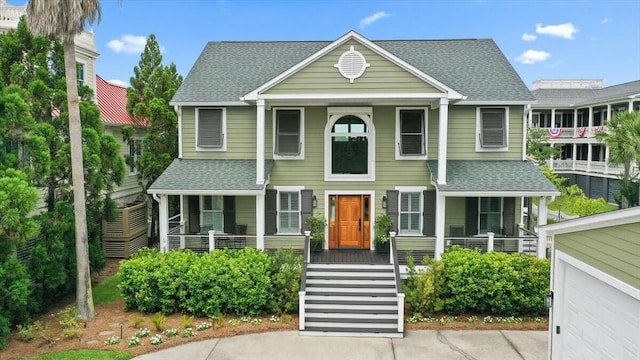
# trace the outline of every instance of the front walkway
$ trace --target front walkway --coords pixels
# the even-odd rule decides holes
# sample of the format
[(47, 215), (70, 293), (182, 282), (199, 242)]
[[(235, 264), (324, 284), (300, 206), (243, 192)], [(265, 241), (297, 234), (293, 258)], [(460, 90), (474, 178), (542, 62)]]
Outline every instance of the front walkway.
[(316, 337), (299, 336), (297, 331), (272, 332), (239, 336), (195, 342), (136, 357), (134, 360), (165, 360), (182, 359), (203, 360), (276, 359), (390, 359), (493, 359), (516, 360), (547, 360), (548, 331), (464, 330), (414, 330), (406, 332), (405, 337), (396, 339), (384, 338)]

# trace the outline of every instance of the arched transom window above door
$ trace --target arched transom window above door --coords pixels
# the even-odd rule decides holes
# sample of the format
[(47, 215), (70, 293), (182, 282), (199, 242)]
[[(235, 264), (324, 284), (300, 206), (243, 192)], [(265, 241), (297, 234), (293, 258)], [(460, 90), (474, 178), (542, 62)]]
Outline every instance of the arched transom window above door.
[(328, 114), (329, 118), (325, 132), (325, 181), (375, 181), (375, 130), (373, 125), (371, 108), (329, 108)]

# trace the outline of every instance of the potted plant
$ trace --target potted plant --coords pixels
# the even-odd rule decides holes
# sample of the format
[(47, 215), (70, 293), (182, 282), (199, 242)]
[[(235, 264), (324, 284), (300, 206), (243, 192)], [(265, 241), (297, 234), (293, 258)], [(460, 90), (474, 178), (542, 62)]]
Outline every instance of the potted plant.
[(390, 217), (385, 214), (376, 216), (374, 224), (375, 236), (374, 240), (375, 250), (378, 253), (389, 253), (390, 239), (389, 231), (393, 228), (393, 223)]
[(316, 214), (307, 218), (306, 223), (308, 228), (311, 233), (311, 240), (310, 244), (312, 252), (321, 252), (323, 249), (324, 243), (325, 227), (327, 226), (327, 222), (325, 218), (320, 214)]

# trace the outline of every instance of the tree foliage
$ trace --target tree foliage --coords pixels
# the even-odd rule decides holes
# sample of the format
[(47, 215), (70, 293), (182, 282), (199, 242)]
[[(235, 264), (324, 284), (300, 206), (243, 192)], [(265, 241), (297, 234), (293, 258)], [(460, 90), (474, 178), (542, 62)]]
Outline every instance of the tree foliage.
[(527, 154), (534, 159), (538, 161), (545, 161), (560, 155), (560, 149), (552, 146), (549, 142), (549, 137), (545, 129), (528, 127), (527, 136)]
[[(126, 161), (138, 169), (138, 178), (140, 184), (145, 191), (154, 182), (178, 155), (178, 130), (177, 115), (169, 103), (184, 79), (178, 73), (174, 62), (167, 66), (162, 65), (162, 56), (155, 35), (151, 34), (148, 39), (138, 65), (134, 67), (134, 76), (130, 78), (131, 87), (127, 89), (127, 111), (135, 118), (145, 121), (148, 125), (143, 141), (143, 148), (142, 153), (135, 162), (129, 157)], [(123, 127), (123, 139), (130, 143), (135, 135), (135, 130), (132, 126)], [(158, 220), (158, 205), (152, 201), (152, 227), (155, 231)]]
[(619, 201), (623, 207), (638, 205), (638, 170), (633, 168), (633, 164), (640, 165), (640, 112), (625, 112), (617, 113), (608, 123), (606, 131), (597, 133), (596, 138), (605, 143), (610, 151), (609, 160), (609, 164), (623, 166), (623, 172), (621, 176), (622, 183), (618, 197)]

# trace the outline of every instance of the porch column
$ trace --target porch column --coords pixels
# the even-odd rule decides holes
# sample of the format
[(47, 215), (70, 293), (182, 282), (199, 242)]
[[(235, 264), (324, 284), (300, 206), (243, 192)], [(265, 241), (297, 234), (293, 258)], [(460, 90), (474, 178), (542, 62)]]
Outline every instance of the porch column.
[(629, 113), (633, 112), (633, 100), (629, 100), (628, 103), (628, 111)]
[[(607, 111), (606, 120), (607, 122), (611, 120), (611, 111), (612, 109), (611, 104), (607, 104)], [(605, 125), (604, 123), (601, 125)]]
[(264, 184), (265, 180), (264, 176), (265, 162), (265, 155), (264, 151), (265, 141), (265, 100), (257, 100), (256, 133), (256, 184), (260, 185)]
[(446, 197), (438, 190), (436, 190), (436, 213), (435, 232), (436, 236), (435, 251), (435, 259), (437, 260), (441, 259), (441, 256), (445, 249), (445, 219), (446, 201)]
[(589, 137), (593, 136), (594, 132), (593, 131), (593, 119), (594, 121), (593, 107), (591, 106), (587, 108), (589, 109), (588, 117), (588, 135)]
[(546, 197), (543, 196), (539, 197), (538, 212), (538, 227), (537, 231), (538, 235), (538, 239), (537, 258), (546, 258), (546, 252), (547, 242), (546, 231), (542, 230), (540, 227), (547, 224), (547, 214)]
[(551, 124), (550, 124), (552, 129), (554, 129), (556, 128), (555, 121), (555, 108), (552, 108), (551, 111)]
[(575, 110), (574, 108), (573, 121), (573, 136), (571, 137), (575, 138), (577, 137), (578, 121), (578, 112), (577, 107)]
[(168, 251), (168, 196), (163, 194), (159, 195), (159, 237), (160, 251), (164, 253)]
[(587, 172), (590, 172), (591, 168), (592, 155), (593, 153), (592, 144), (588, 144), (587, 164)]
[(577, 143), (574, 143), (572, 147), (572, 170), (575, 170), (576, 168), (577, 150)]
[(264, 249), (265, 220), (265, 195), (261, 194), (256, 196), (256, 241), (256, 249)]
[(437, 184), (446, 184), (447, 166), (447, 147), (448, 141), (447, 136), (448, 130), (448, 98), (441, 98), (439, 106), (439, 125), (438, 148), (438, 165)]

